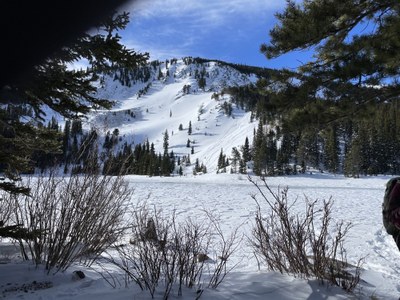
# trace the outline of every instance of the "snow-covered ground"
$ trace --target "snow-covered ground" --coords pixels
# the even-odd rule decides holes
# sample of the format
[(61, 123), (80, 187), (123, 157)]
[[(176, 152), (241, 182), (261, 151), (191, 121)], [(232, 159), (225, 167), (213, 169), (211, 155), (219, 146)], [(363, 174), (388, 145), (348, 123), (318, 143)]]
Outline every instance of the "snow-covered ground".
[[(268, 178), (267, 181), (274, 191), (279, 187), (289, 186), (289, 200), (298, 199), (294, 208), (300, 212), (304, 207), (304, 196), (322, 200), (332, 197), (334, 204), (332, 216), (335, 220), (351, 221), (353, 225), (346, 239), (347, 260), (351, 263), (357, 263), (359, 258), (365, 257), (361, 275), (361, 282), (354, 295), (347, 294), (339, 288), (321, 285), (315, 280), (306, 280), (268, 271), (263, 268), (259, 269), (251, 248), (245, 238), (233, 256), (231, 264), (237, 265), (216, 290), (206, 289), (200, 299), (214, 300), (234, 299), (238, 300), (267, 299), (398, 299), (400, 295), (400, 253), (391, 237), (385, 233), (381, 220), (381, 204), (386, 182), (390, 177), (384, 176), (353, 179), (327, 174), (309, 174), (296, 176)], [(258, 194), (255, 186), (249, 182), (245, 175), (217, 174), (209, 174), (199, 176), (163, 177), (128, 176), (127, 179), (134, 188), (131, 201), (135, 203), (146, 200), (148, 204), (154, 205), (168, 215), (174, 211), (181, 218), (197, 218), (204, 207), (219, 216), (222, 228), (227, 234), (239, 226), (242, 233), (249, 237), (253, 223), (256, 207), (251, 195)], [(44, 271), (18, 259), (18, 248), (3, 241), (0, 246), (0, 297), (7, 299), (84, 299), (88, 300), (117, 299), (150, 299), (150, 293), (142, 291), (133, 284), (126, 287), (123, 281), (117, 282), (116, 287), (112, 287), (94, 270), (77, 265), (62, 273), (46, 275)], [(195, 291), (186, 290), (180, 298), (173, 292), (171, 299), (196, 299)], [(79, 280), (74, 279), (72, 272), (77, 269), (84, 271), (86, 278)], [(161, 299), (162, 293), (156, 295), (156, 299)]]
[[(199, 299), (214, 300), (307, 299), (311, 300), (344, 299), (398, 299), (400, 295), (400, 254), (392, 238), (386, 234), (382, 225), (381, 206), (387, 176), (354, 179), (319, 173), (266, 179), (273, 190), (288, 186), (290, 200), (298, 199), (293, 209), (304, 212), (304, 197), (322, 200), (332, 197), (334, 204), (332, 217), (337, 221), (350, 221), (353, 225), (346, 239), (347, 260), (354, 265), (360, 258), (365, 257), (360, 284), (354, 295), (347, 294), (339, 288), (320, 285), (316, 280), (306, 280), (269, 271), (259, 267), (246, 238), (250, 236), (257, 206), (251, 196), (258, 193), (254, 185), (248, 181), (246, 175), (216, 174), (217, 162), (221, 149), (229, 156), (233, 147), (240, 147), (247, 137), (251, 141), (258, 122), (250, 120), (250, 114), (234, 106), (230, 117), (223, 113), (222, 104), (229, 99), (229, 95), (219, 96), (218, 100), (212, 97), (214, 92), (221, 92), (222, 87), (248, 84), (256, 80), (254, 75), (244, 75), (229, 67), (211, 63), (204, 65), (186, 65), (181, 59), (175, 64), (169, 65), (168, 74), (165, 62), (159, 66), (165, 77), (161, 80), (156, 79), (159, 69), (154, 71), (149, 82), (137, 84), (131, 87), (122, 86), (111, 78), (106, 78), (98, 95), (116, 101), (116, 105), (111, 111), (97, 111), (89, 116), (85, 128), (96, 127), (101, 135), (118, 128), (122, 140), (138, 144), (148, 140), (155, 145), (157, 151), (163, 151), (163, 135), (167, 129), (169, 136), (169, 149), (179, 156), (188, 155), (192, 150), (185, 145), (190, 138), (195, 151), (191, 156), (192, 165), (196, 159), (207, 166), (208, 174), (193, 177), (190, 166), (182, 177), (160, 177), (130, 176), (126, 177), (134, 189), (131, 200), (133, 204), (145, 201), (170, 216), (174, 211), (179, 218), (200, 218), (203, 210), (211, 211), (219, 217), (221, 227), (227, 236), (237, 228), (245, 237), (239, 248), (232, 257), (230, 264), (236, 266), (216, 290), (206, 289)], [(0, 298), (11, 299), (72, 299), (76, 300), (141, 299), (146, 300), (151, 298), (149, 293), (132, 284), (126, 287), (123, 278), (112, 287), (93, 269), (77, 265), (62, 273), (48, 275), (42, 269), (20, 260), (18, 247), (1, 240), (0, 245)], [(206, 89), (199, 89), (194, 75), (196, 70), (201, 71), (205, 67), (208, 73)], [(196, 299), (195, 290), (186, 290), (179, 299)], [(73, 270), (83, 270), (87, 277), (81, 280), (73, 279)], [(147, 93), (138, 97), (138, 92), (148, 84), (152, 83)], [(186, 85), (191, 85), (190, 94), (182, 93)], [(192, 122), (192, 136), (187, 131), (189, 122)], [(178, 298), (173, 290), (171, 299)], [(157, 294), (155, 299), (161, 299), (163, 294)], [(109, 272), (117, 272), (111, 265)], [(181, 123), (184, 130), (177, 130)]]

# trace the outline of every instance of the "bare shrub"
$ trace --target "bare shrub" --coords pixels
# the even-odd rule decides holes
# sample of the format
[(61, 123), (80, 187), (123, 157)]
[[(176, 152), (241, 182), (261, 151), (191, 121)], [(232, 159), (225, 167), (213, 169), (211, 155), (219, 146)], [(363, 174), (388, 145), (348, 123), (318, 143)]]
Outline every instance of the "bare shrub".
[(27, 184), (31, 191), (30, 196), (10, 195), (14, 201), (14, 214), (15, 222), (22, 224), (30, 231), (35, 232), (34, 239), (27, 241), (20, 241), (21, 249), (26, 259), (31, 258), (37, 264), (44, 263), (46, 268), (49, 272), (54, 268), (58, 271), (67, 269), (73, 262), (78, 260), (84, 263), (89, 264), (108, 247), (118, 240), (124, 232), (123, 221), (125, 206), (131, 194), (129, 187), (122, 177), (110, 177), (93, 174), (75, 175), (68, 177), (59, 177), (52, 174), (48, 176), (41, 176), (30, 178)]
[(233, 270), (237, 266), (235, 265), (228, 268), (227, 263), (231, 257), (239, 247), (241, 243), (242, 239), (238, 232), (239, 228), (238, 226), (229, 236), (225, 236), (221, 227), (219, 220), (215, 216), (208, 212), (206, 212), (208, 218), (211, 222), (213, 235), (216, 241), (213, 244), (216, 249), (217, 257), (217, 262), (215, 266), (209, 281), (208, 287), (217, 288), (223, 281), (229, 272)]
[(287, 187), (275, 193), (268, 185), (264, 177), (262, 180), (264, 189), (249, 177), (250, 181), (257, 187), (263, 203), (267, 205), (267, 210), (263, 212), (262, 205), (254, 194), (253, 198), (257, 204), (257, 209), (253, 231), (253, 238), (251, 242), (257, 258), (262, 260), (270, 270), (297, 275), (306, 278), (314, 277), (321, 281), (339, 286), (349, 292), (353, 291), (360, 279), (361, 259), (357, 262), (357, 266), (353, 266), (353, 275), (349, 270), (351, 266), (347, 263), (346, 252), (343, 245), (352, 224), (341, 221), (333, 225), (331, 215), (333, 204), (332, 199), (324, 200), (321, 208), (316, 208), (317, 200), (311, 201), (305, 198), (305, 209), (303, 214), (292, 213), (292, 208), (296, 201), (289, 203), (287, 192)]
[(10, 203), (10, 197), (7, 197), (7, 193), (3, 191), (0, 195), (0, 226), (2, 226), (6, 225), (10, 221), (12, 213), (12, 203)]
[[(205, 266), (209, 266), (214, 262), (214, 266), (210, 273), (208, 287), (215, 288), (222, 282), (228, 271), (226, 264), (238, 244), (236, 231), (227, 239), (223, 234), (216, 219), (210, 219), (211, 214), (207, 213), (203, 221), (188, 219), (178, 222), (175, 213), (168, 217), (163, 216), (161, 212), (155, 208), (151, 210), (146, 204), (140, 204), (133, 210), (132, 221), (132, 237), (129, 243), (115, 247), (119, 255), (118, 261), (110, 254), (109, 259), (124, 271), (129, 279), (137, 283), (142, 290), (148, 290), (153, 299), (157, 288), (163, 289), (163, 298), (167, 299), (174, 288), (178, 296), (182, 295), (183, 287), (192, 288), (197, 288), (198, 298), (201, 296)], [(221, 261), (217, 263), (207, 256), (214, 244), (213, 241), (222, 246)], [(216, 227), (219, 231), (215, 232)]]

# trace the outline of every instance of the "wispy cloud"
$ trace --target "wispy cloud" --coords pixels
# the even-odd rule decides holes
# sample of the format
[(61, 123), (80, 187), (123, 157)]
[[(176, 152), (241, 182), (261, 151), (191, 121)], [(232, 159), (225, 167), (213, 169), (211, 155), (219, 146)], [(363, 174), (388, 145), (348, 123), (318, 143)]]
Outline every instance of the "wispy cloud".
[[(285, 0), (217, 0), (213, 1), (205, 0), (136, 0), (123, 9), (130, 11), (131, 19), (127, 33), (123, 33), (126, 44), (136, 50), (149, 52), (153, 58), (160, 59), (190, 55), (195, 56), (213, 55), (215, 59), (218, 51), (226, 51), (220, 55), (229, 56), (228, 52), (233, 51), (235, 47), (240, 47), (239, 43), (249, 43), (251, 36), (261, 31), (267, 36), (268, 29), (266, 24), (273, 23), (273, 14), (284, 7)], [(253, 42), (261, 45), (261, 40)], [(222, 47), (226, 47), (222, 50), (217, 50)]]
[(164, 44), (161, 47), (159, 43), (154, 42), (154, 43), (150, 42), (150, 43), (139, 41), (139, 42), (134, 39), (125, 41), (130, 47), (141, 53), (148, 52), (150, 55), (150, 60), (161, 60), (175, 58), (180, 58), (188, 56), (202, 56), (200, 52), (198, 53), (192, 50), (191, 46), (180, 45), (180, 47), (175, 47), (174, 45)]
[(262, 11), (274, 11), (283, 7), (286, 2), (282, 0), (278, 1), (274, 0), (224, 0), (211, 1), (207, 0), (150, 0), (138, 0), (132, 2), (128, 7), (130, 10), (143, 17), (152, 17), (162, 15), (167, 15), (173, 17), (188, 15), (195, 15), (199, 17), (203, 20), (207, 19), (214, 20), (217, 18), (222, 21), (230, 14), (239, 14), (243, 15), (253, 13), (258, 13)]

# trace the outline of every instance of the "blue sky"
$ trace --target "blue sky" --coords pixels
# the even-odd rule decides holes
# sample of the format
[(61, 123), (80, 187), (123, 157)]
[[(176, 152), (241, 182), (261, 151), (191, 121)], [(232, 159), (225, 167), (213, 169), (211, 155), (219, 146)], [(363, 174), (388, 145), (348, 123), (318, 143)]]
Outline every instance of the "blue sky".
[(190, 56), (221, 60), (235, 63), (272, 68), (294, 68), (307, 61), (308, 54), (304, 52), (292, 53), (273, 60), (267, 60), (264, 55), (260, 53), (259, 48), (262, 43), (268, 41), (268, 32), (277, 22), (273, 14), (282, 10), (287, 2), (284, 0), (153, 0), (137, 0), (122, 9), (130, 12), (131, 19), (126, 30), (120, 33), (123, 38), (123, 43), (128, 47), (140, 52), (149, 52), (152, 60), (162, 60)]

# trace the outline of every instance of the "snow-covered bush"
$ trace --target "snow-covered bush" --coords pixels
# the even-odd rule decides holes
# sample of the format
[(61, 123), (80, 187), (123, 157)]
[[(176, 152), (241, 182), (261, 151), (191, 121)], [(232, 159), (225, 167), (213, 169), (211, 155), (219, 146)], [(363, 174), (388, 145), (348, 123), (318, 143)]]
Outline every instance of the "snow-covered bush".
[(331, 215), (333, 204), (332, 199), (320, 201), (316, 200), (312, 201), (306, 198), (304, 213), (293, 213), (294, 202), (290, 202), (288, 198), (288, 187), (274, 192), (268, 185), (264, 177), (262, 180), (264, 189), (249, 176), (249, 180), (257, 187), (262, 201), (257, 200), (256, 194), (252, 196), (257, 204), (257, 208), (251, 241), (257, 259), (265, 264), (268, 269), (307, 278), (314, 278), (341, 287), (351, 293), (359, 283), (362, 259), (358, 260), (357, 265), (350, 265), (347, 261), (344, 245), (345, 238), (352, 224), (341, 221), (333, 225)]
[(35, 233), (34, 239), (26, 241), (20, 240), (21, 250), (25, 259), (31, 259), (37, 264), (44, 264), (49, 273), (54, 268), (58, 271), (66, 270), (73, 262), (79, 261), (90, 264), (99, 255), (122, 236), (124, 227), (122, 223), (127, 201), (131, 195), (131, 191), (123, 177), (110, 177), (92, 174), (74, 175), (67, 177), (59, 177), (51, 175), (33, 177), (28, 180), (27, 185), (31, 190), (30, 196), (12, 195), (4, 197), (11, 197), (14, 209), (13, 216), (15, 222), (24, 226), (30, 231)]

